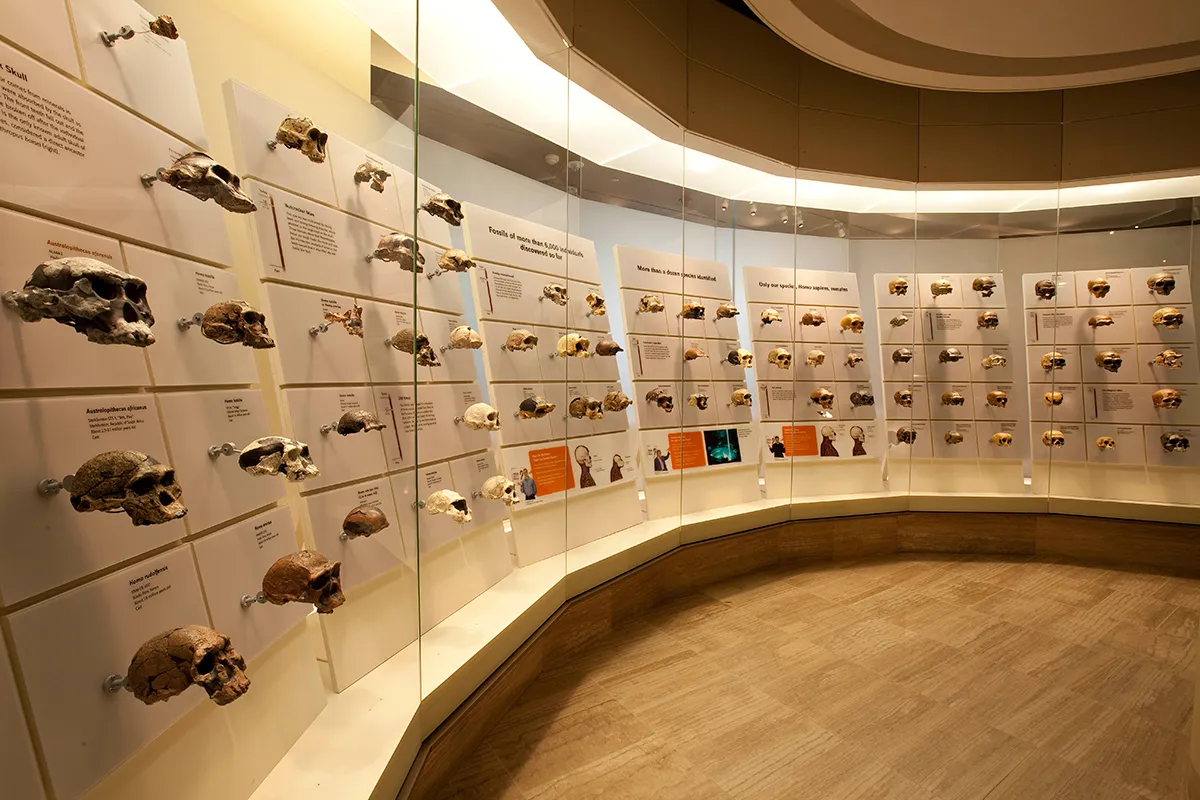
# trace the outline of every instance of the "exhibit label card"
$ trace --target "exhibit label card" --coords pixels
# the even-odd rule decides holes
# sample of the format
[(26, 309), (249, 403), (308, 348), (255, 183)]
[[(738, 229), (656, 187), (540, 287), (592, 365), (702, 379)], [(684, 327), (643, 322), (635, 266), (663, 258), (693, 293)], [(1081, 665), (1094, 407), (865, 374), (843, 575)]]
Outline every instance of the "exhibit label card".
[(599, 268), (594, 244), (591, 240), (472, 204), (464, 204), (463, 230), (468, 252), (475, 258), (503, 265), (516, 266), (560, 277), (566, 277), (593, 284), (600, 284)]

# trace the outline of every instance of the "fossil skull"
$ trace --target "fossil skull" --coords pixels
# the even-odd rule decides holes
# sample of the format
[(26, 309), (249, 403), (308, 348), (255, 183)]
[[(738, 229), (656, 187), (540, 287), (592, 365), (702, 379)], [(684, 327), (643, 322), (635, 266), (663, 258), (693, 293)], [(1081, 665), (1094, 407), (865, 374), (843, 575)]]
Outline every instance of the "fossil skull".
[(254, 349), (270, 349), (275, 347), (275, 342), (269, 335), (264, 314), (240, 300), (228, 300), (219, 302), (209, 307), (202, 317), (201, 332), (204, 337), (220, 344), (234, 344), (239, 343)]
[(697, 408), (698, 410), (703, 411), (708, 408), (709, 396), (702, 393), (695, 393), (690, 395), (688, 401), (689, 405)]
[(298, 150), (311, 161), (315, 163), (324, 163), (326, 159), (326, 147), (328, 140), (328, 134), (316, 128), (310, 119), (301, 117), (288, 117), (280, 124), (275, 136), (275, 142), (282, 144), (285, 148)]
[(810, 393), (810, 400), (813, 404), (817, 405), (826, 410), (832, 409), (835, 399), (835, 394), (826, 388), (821, 387)]
[(945, 442), (950, 445), (955, 445), (960, 444), (964, 441), (964, 437), (962, 433), (956, 430), (952, 431), (948, 431), (943, 437)]
[(891, 318), (889, 322), (892, 327), (901, 327), (907, 324), (911, 319), (905, 314), (901, 313)]
[(559, 356), (565, 358), (569, 357), (584, 358), (589, 358), (591, 355), (589, 351), (590, 345), (590, 340), (583, 336), (577, 333), (568, 333), (557, 340), (556, 351)]
[(1155, 391), (1152, 395), (1152, 400), (1155, 407), (1162, 409), (1176, 409), (1180, 407), (1183, 401), (1182, 393), (1172, 388), (1165, 388)]
[(603, 400), (603, 406), (606, 411), (617, 412), (622, 412), (632, 404), (632, 400), (622, 392), (618, 390), (614, 390), (607, 393)]
[(146, 282), (90, 258), (71, 257), (45, 261), (36, 268), (21, 290), (4, 292), (3, 303), (10, 307), (27, 323), (50, 318), (87, 336), (89, 341), (100, 344), (122, 344), (144, 347), (154, 343), (155, 339), (150, 329), (155, 320), (148, 303)]
[(566, 306), (568, 302), (568, 290), (564, 286), (553, 283), (548, 283), (542, 287), (542, 297), (549, 300), (559, 306)]
[(392, 175), (380, 164), (367, 160), (357, 167), (353, 175), (355, 184), (368, 183), (370, 188), (378, 193), (383, 193), (385, 189), (385, 183)]
[(960, 349), (951, 347), (953, 348), (947, 348), (940, 351), (938, 359), (940, 363), (955, 363), (963, 359), (964, 356)]
[(845, 315), (840, 322), (840, 326), (842, 331), (848, 330), (856, 334), (860, 334), (864, 331), (865, 321), (858, 313), (852, 312)]
[(1087, 282), (1087, 289), (1093, 296), (1099, 299), (1103, 299), (1111, 291), (1111, 286), (1107, 280), (1101, 279), (1094, 279)]
[(994, 390), (987, 393), (986, 397), (986, 401), (988, 405), (1001, 408), (1005, 408), (1008, 401), (1008, 397), (1006, 392), (999, 390)]
[(990, 437), (989, 440), (992, 444), (998, 447), (1010, 447), (1013, 443), (1013, 434), (1006, 432), (997, 432)]
[(449, 347), (452, 349), (479, 349), (482, 345), (482, 339), (479, 333), (475, 331), (468, 325), (460, 325), (451, 330), (449, 341)]
[(645, 396), (646, 401), (655, 404), (664, 412), (669, 413), (673, 412), (673, 397), (660, 388), (656, 388), (647, 392)]
[(460, 202), (445, 193), (436, 193), (430, 197), (422, 204), (421, 209), (455, 227), (460, 226), (464, 216)]
[(1057, 286), (1054, 280), (1044, 279), (1035, 283), (1034, 287), (1035, 295), (1039, 298), (1045, 300), (1053, 299), (1057, 293)]
[(604, 418), (602, 401), (596, 399), (591, 397), (584, 397), (580, 396), (572, 399), (568, 406), (568, 412), (571, 417), (579, 419), (586, 418), (594, 420), (599, 420)]
[(873, 394), (867, 391), (855, 391), (850, 394), (850, 401), (852, 406), (856, 408), (873, 406), (875, 402)]
[(148, 705), (167, 700), (180, 694), (192, 685), (200, 686), (214, 703), (221, 706), (229, 704), (247, 692), (251, 683), (245, 673), (246, 661), (233, 647), (229, 637), (205, 626), (189, 625), (166, 631), (151, 638), (139, 647), (130, 662), (125, 683), (138, 700)]
[(247, 214), (257, 210), (256, 203), (242, 190), (240, 177), (205, 153), (194, 151), (182, 156), (168, 167), (160, 168), (154, 173), (159, 180), (202, 201), (212, 200), (219, 206), (232, 213)]
[(329, 614), (345, 602), (340, 579), (341, 561), (331, 561), (319, 552), (307, 550), (301, 550), (276, 560), (262, 578), (262, 593), (266, 600), (275, 605), (283, 605), (292, 602), (313, 605), (319, 614)]
[(1154, 274), (1147, 279), (1147, 286), (1152, 293), (1157, 295), (1168, 296), (1176, 289), (1176, 278), (1170, 273), (1163, 271)]
[(498, 430), (501, 426), (498, 410), (486, 403), (480, 402), (469, 406), (464, 413), (462, 422), (471, 430), (484, 430), (491, 431)]
[(1055, 351), (1043, 355), (1040, 360), (1041, 368), (1047, 372), (1064, 369), (1068, 359), (1061, 353)]
[(893, 351), (892, 356), (893, 363), (908, 363), (914, 358), (914, 354), (911, 349), (902, 347)]
[(1107, 314), (1098, 314), (1088, 318), (1088, 325), (1094, 329), (1096, 328), (1112, 326), (1114, 322), (1111, 316)]
[(994, 368), (1006, 366), (1007, 360), (1005, 356), (993, 353), (986, 356), (981, 360), (981, 364), (986, 371)]
[(557, 404), (547, 401), (539, 396), (535, 396), (523, 399), (518, 408), (518, 416), (522, 419), (542, 419), (555, 410)]
[(823, 365), (827, 355), (819, 349), (813, 349), (808, 352), (806, 359), (807, 366), (815, 367)]
[(845, 360), (845, 364), (850, 368), (854, 368), (865, 360), (861, 354), (853, 352), (849, 352)]
[(727, 354), (726, 360), (733, 365), (748, 368), (753, 366), (754, 357), (752, 353), (744, 349), (738, 349), (734, 350), (730, 350)]
[(1154, 356), (1151, 364), (1155, 366), (1161, 366), (1170, 369), (1177, 369), (1182, 368), (1182, 363), (1183, 355), (1174, 349), (1165, 349)]
[(480, 493), (484, 499), (503, 501), (507, 506), (512, 506), (520, 502), (521, 498), (514, 483), (501, 475), (496, 475), (487, 479), (481, 486)]
[(747, 389), (743, 387), (734, 390), (731, 396), (731, 404), (735, 406), (742, 406), (749, 407), (753, 405), (752, 393)]
[(941, 396), (941, 404), (947, 406), (965, 406), (965, 398), (959, 391), (949, 391), (943, 393)]
[(389, 527), (390, 523), (385, 514), (379, 507), (367, 505), (360, 505), (349, 511), (343, 521), (342, 529), (347, 539), (369, 537)]
[(949, 295), (953, 293), (953, 285), (949, 280), (941, 279), (931, 283), (930, 288), (931, 294), (935, 297)]
[(538, 345), (538, 336), (525, 329), (514, 329), (508, 335), (506, 340), (505, 349), (512, 351), (526, 351), (532, 349)]
[(158, 36), (171, 40), (175, 40), (179, 38), (179, 31), (171, 16), (163, 14), (156, 17), (148, 22), (148, 27), (150, 32)]
[(1109, 351), (1098, 352), (1095, 356), (1095, 364), (1108, 372), (1117, 373), (1122, 365), (1123, 360), (1120, 354), (1115, 351)]
[(386, 262), (396, 262), (402, 270), (419, 273), (424, 273), (425, 256), (420, 252), (418, 243), (413, 237), (395, 232), (382, 234), (376, 248), (368, 260), (376, 259)]
[(785, 348), (779, 347), (771, 349), (768, 353), (768, 362), (774, 364), (777, 368), (785, 370), (790, 369), (792, 357), (791, 353)]
[(1185, 436), (1176, 432), (1164, 432), (1160, 437), (1160, 443), (1164, 451), (1169, 452), (1182, 452), (1187, 450), (1190, 445), (1189, 439)]
[(1095, 439), (1095, 446), (1101, 451), (1111, 450), (1116, 448), (1116, 442), (1115, 438), (1108, 436), (1102, 436)]
[(688, 300), (684, 302), (681, 314), (682, 318), (690, 320), (703, 320), (705, 317), (706, 310), (703, 304), (698, 301), (692, 300)]
[(1064, 400), (1064, 396), (1063, 393), (1056, 391), (1049, 391), (1044, 393), (1043, 398), (1046, 405), (1054, 407), (1061, 406)]
[(897, 277), (896, 279), (889, 281), (888, 286), (889, 295), (902, 296), (907, 294), (909, 286), (909, 282), (905, 278)]
[(684, 361), (693, 361), (703, 357), (707, 357), (706, 352), (700, 348), (693, 347), (686, 350), (684, 354)]
[(447, 272), (464, 273), (477, 266), (476, 262), (464, 251), (460, 249), (448, 249), (439, 257), (438, 262), (439, 269)]
[(1180, 328), (1183, 322), (1183, 313), (1179, 309), (1172, 307), (1165, 307), (1155, 311), (1152, 317), (1152, 321), (1155, 326), (1161, 326), (1170, 329), (1176, 329)]
[(140, 452), (125, 450), (104, 452), (88, 460), (76, 471), (70, 491), (70, 502), (76, 512), (97, 511), (111, 513), (125, 512), (136, 526), (161, 524), (181, 518), (188, 513), (181, 499), (182, 491), (173, 469)]
[(813, 311), (808, 311), (803, 314), (801, 318), (801, 322), (803, 326), (819, 327), (823, 325), (826, 321), (824, 316), (821, 312)]
[(353, 305), (344, 311), (336, 312), (325, 311), (323, 315), (326, 322), (330, 324), (342, 324), (347, 333), (352, 336), (363, 337), (362, 309), (355, 300)]
[(972, 282), (972, 289), (980, 293), (982, 297), (988, 298), (992, 297), (998, 285), (993, 276), (978, 276)]
[(425, 501), (425, 509), (428, 514), (433, 515), (445, 514), (459, 524), (465, 524), (472, 521), (472, 516), (465, 498), (453, 490), (444, 489), (432, 493)]
[(901, 427), (896, 430), (895, 434), (897, 442), (903, 444), (914, 444), (917, 438), (917, 430), (907, 427)]
[(651, 294), (645, 294), (639, 299), (638, 306), (638, 313), (660, 313), (665, 310), (665, 306), (662, 300), (658, 296)]
[(415, 355), (417, 365), (425, 367), (435, 367), (441, 365), (437, 355), (433, 348), (429, 339), (425, 334), (415, 331), (411, 328), (402, 328), (388, 340), (388, 344), (396, 350), (411, 355)]
[(895, 392), (893, 396), (894, 401), (898, 406), (906, 408), (912, 408), (914, 399), (913, 391), (906, 389), (902, 389)]
[(1065, 436), (1061, 431), (1055, 430), (1046, 430), (1042, 436), (1042, 441), (1045, 446), (1055, 448), (1061, 448), (1065, 446)]
[(592, 316), (606, 316), (607, 312), (606, 303), (603, 297), (593, 290), (588, 293), (585, 297), (585, 302), (589, 308)]
[(783, 321), (778, 311), (772, 308), (763, 310), (760, 316), (762, 326)]
[(979, 314), (977, 318), (977, 326), (982, 329), (997, 329), (999, 326), (999, 318), (997, 313), (993, 311), (984, 311)]
[(718, 306), (715, 313), (717, 319), (730, 319), (739, 315), (740, 311), (734, 304), (725, 303)]
[(343, 413), (336, 424), (335, 431), (342, 436), (347, 436), (353, 434), (383, 430), (388, 426), (381, 423), (374, 412), (363, 409), (353, 409)]
[(312, 462), (308, 445), (299, 441), (277, 436), (269, 436), (254, 440), (240, 451), (238, 462), (239, 467), (249, 474), (257, 476), (282, 474), (290, 482), (297, 482), (319, 475), (320, 471)]
[(595, 355), (600, 356), (610, 357), (625, 351), (616, 341), (610, 338), (605, 338), (598, 342), (595, 348)]

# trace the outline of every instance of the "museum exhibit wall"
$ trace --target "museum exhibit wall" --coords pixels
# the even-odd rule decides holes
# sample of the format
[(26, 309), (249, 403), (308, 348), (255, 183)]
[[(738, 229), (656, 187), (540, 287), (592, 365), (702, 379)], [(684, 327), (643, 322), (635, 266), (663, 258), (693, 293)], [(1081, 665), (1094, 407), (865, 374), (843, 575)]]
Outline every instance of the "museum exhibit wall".
[[(11, 454), (0, 474), (16, 524), (0, 537), (0, 770), (15, 798), (143, 798), (174, 784), (180, 797), (300, 797), (337, 782), (339, 797), (383, 796), (400, 785), (421, 741), (566, 598), (685, 541), (790, 519), (917, 507), (1043, 510), (1067, 501), (1124, 517), (1195, 521), (1198, 435), (1193, 200), (1185, 193), (1063, 210), (1053, 182), (1025, 210), (1001, 192), (1005, 211), (978, 208), (978, 197), (902, 181), (876, 206), (848, 207), (841, 198), (870, 187), (829, 180), (823, 207), (785, 157), (724, 196), (700, 189), (735, 162), (714, 163), (690, 132), (667, 125), (638, 169), (636, 153), (614, 153), (608, 165), (573, 150), (606, 144), (594, 95), (580, 96), (566, 79), (596, 82), (595, 65), (574, 49), (539, 49), (560, 78), (522, 86), (513, 28), (482, 30), (504, 17), (488, 2), (454, 25), (424, 6), (356, 0), (178, 0), (141, 6), (129, 0), (0, 1), (0, 225), (4, 239), (0, 404)], [(535, 93), (544, 112), (536, 131), (469, 97), (488, 80), (496, 102)], [(175, 670), (134, 656), (160, 633), (193, 624), (217, 632), (149, 647)], [(416, 37), (427, 55), (470, 41), (461, 58), (420, 61)], [(298, 566), (291, 596), (272, 579), (279, 563)], [(235, 300), (244, 302), (218, 327), (205, 314)], [(501, 2), (517, 27), (533, 6)], [(461, 85), (439, 71), (461, 60)]]

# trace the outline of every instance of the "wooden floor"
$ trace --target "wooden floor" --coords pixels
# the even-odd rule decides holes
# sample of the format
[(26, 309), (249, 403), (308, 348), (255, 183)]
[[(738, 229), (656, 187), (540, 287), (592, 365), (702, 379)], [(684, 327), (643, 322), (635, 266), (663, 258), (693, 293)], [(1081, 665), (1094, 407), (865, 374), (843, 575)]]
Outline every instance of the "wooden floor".
[(813, 800), (1105, 800), (1182, 797), (1193, 699), (1191, 674), (1200, 617), (1200, 581), (1043, 562), (978, 558), (903, 558), (762, 573), (715, 585), (660, 606), (580, 653), (549, 667), (458, 770), (440, 798), (539, 800), (554, 798)]

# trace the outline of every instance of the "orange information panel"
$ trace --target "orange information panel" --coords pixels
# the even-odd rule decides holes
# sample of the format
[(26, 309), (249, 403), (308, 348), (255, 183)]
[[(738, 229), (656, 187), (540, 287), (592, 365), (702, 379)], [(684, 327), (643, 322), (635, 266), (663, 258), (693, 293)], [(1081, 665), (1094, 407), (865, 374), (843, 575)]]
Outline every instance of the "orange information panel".
[(529, 452), (529, 460), (533, 479), (536, 483), (538, 495), (548, 495), (575, 488), (574, 477), (568, 462), (568, 450), (566, 445), (541, 449), (534, 449)]
[(698, 431), (686, 431), (668, 434), (669, 452), (671, 456), (671, 465), (673, 469), (686, 469), (703, 467), (707, 466), (706, 452), (703, 433)]
[(782, 437), (786, 455), (790, 457), (805, 456), (818, 456), (818, 446), (815, 426), (809, 425), (800, 425), (796, 426), (782, 426)]

